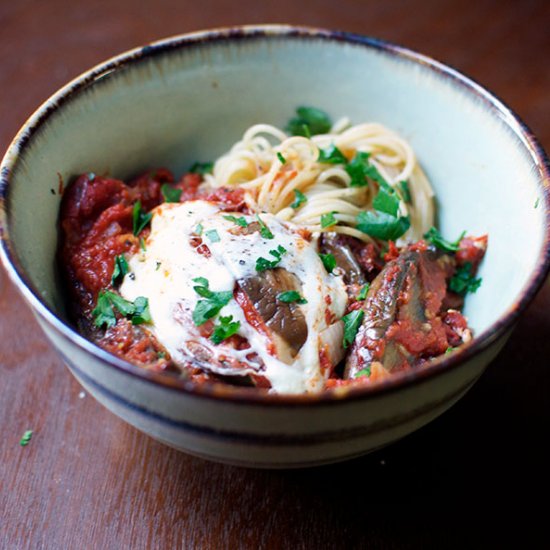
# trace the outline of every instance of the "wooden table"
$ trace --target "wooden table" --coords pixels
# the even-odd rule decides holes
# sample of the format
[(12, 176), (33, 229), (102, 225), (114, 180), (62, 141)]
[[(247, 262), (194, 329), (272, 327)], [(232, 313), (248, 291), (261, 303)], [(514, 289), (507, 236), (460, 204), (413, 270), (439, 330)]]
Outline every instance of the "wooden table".
[[(520, 321), (508, 345), (469, 394), (443, 417), (401, 442), (369, 456), (343, 464), (303, 471), (254, 471), (205, 462), (168, 449), (131, 428), (84, 394), (43, 336), (28, 309), (0, 269), (0, 548), (103, 548), (379, 548), (504, 548), (516, 542), (522, 548), (548, 547), (550, 537), (546, 523), (550, 456), (547, 444), (550, 422), (550, 287), (548, 283)], [(546, 148), (550, 150), (550, 32), (550, 3), (546, 1), (399, 1), (319, 0), (307, 6), (288, 0), (272, 3), (245, 0), (235, 3), (160, 0), (150, 5), (145, 2), (90, 0), (83, 2), (13, 0), (0, 3), (0, 149), (4, 150), (24, 120), (46, 97), (71, 78), (96, 63), (123, 50), (157, 38), (203, 28), (244, 23), (285, 22), (331, 27), (381, 37), (421, 51), (466, 72), (495, 92), (521, 115)], [(30, 445), (21, 448), (19, 440), (26, 429), (35, 430)]]

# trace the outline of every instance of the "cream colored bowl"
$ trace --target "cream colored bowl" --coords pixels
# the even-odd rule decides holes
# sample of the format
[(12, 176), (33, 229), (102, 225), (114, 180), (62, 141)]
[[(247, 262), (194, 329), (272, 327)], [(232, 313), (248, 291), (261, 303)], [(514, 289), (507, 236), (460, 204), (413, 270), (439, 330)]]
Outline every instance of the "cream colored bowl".
[[(122, 54), (90, 70), (57, 92), (28, 120), (11, 145), (3, 161), (0, 184), (1, 257), (8, 272), (34, 312), (40, 324), (82, 386), (110, 410), (149, 435), (186, 452), (214, 460), (252, 466), (287, 467), (320, 464), (357, 456), (392, 442), (432, 420), (464, 395), (500, 350), (516, 321), (547, 276), (550, 252), (549, 228), (550, 182), (547, 159), (530, 132), (508, 108), (481, 87), (450, 68), (409, 50), (368, 38), (328, 31), (280, 26), (264, 26), (208, 31), (175, 37)], [(263, 121), (282, 126), (298, 105), (320, 106), (335, 118), (346, 114), (354, 121), (378, 121), (396, 130), (411, 143), (434, 186), (439, 202), (439, 221), (444, 234), (455, 235), (465, 228), (473, 234), (489, 233), (489, 250), (480, 270), (484, 281), (479, 291), (467, 299), (466, 312), (477, 338), (457, 352), (432, 362), (428, 367), (397, 375), (381, 385), (303, 396), (265, 395), (250, 388), (206, 387), (144, 371), (111, 355), (81, 337), (66, 320), (63, 289), (55, 276), (59, 177), (66, 183), (76, 174), (91, 171), (126, 178), (148, 168), (167, 166), (180, 175), (195, 159), (212, 159), (226, 150), (252, 123)]]

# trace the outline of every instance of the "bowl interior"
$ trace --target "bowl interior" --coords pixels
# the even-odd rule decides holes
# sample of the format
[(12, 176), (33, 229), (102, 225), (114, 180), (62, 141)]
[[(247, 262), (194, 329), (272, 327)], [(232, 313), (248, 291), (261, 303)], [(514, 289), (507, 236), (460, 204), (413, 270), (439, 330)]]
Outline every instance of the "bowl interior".
[(489, 249), (480, 271), (484, 281), (477, 293), (467, 298), (466, 313), (475, 332), (480, 334), (513, 305), (535, 267), (545, 240), (545, 213), (540, 168), (535, 165), (529, 143), (518, 136), (519, 124), (505, 111), (499, 110), (473, 88), (428, 65), (373, 43), (347, 42), (322, 35), (294, 36), (283, 32), (232, 38), (178, 39), (179, 47), (157, 46), (129, 62), (113, 63), (94, 77), (62, 93), (67, 99), (51, 101), (47, 116), (35, 121), (23, 148), (11, 151), (7, 161), (14, 162), (6, 199), (10, 244), (31, 282), (51, 309), (63, 317), (63, 291), (54, 275), (60, 178), (66, 184), (75, 175), (86, 171), (126, 178), (148, 168), (169, 167), (179, 176), (192, 162), (212, 160), (236, 142), (248, 126), (262, 121), (283, 127), (298, 105), (312, 105), (326, 110), (334, 119), (347, 115), (353, 122), (378, 121), (397, 131), (410, 142), (436, 191), (439, 208), (439, 223), (444, 235), (453, 240), (465, 228), (472, 234), (489, 234)]

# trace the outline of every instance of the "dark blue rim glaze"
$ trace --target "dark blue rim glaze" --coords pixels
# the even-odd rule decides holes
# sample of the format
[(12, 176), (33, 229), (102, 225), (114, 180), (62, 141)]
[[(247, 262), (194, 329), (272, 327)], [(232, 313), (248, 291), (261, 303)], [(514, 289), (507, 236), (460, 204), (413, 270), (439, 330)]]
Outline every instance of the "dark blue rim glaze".
[[(531, 131), (511, 109), (476, 82), (452, 68), (406, 48), (381, 40), (345, 32), (279, 25), (261, 25), (212, 30), (172, 37), (123, 53), (87, 71), (58, 91), (33, 114), (16, 136), (3, 160), (0, 172), (0, 255), (11, 279), (36, 312), (63, 337), (95, 357), (130, 376), (198, 397), (221, 399), (237, 403), (276, 406), (328, 404), (367, 398), (402, 389), (416, 383), (429, 380), (461, 365), (490, 346), (493, 342), (511, 330), (518, 317), (533, 299), (548, 275), (550, 268), (550, 162)], [(221, 42), (236, 42), (255, 39), (294, 39), (342, 42), (371, 49), (427, 67), (474, 95), (505, 122), (530, 153), (538, 172), (546, 220), (546, 230), (544, 246), (532, 275), (514, 305), (483, 333), (455, 353), (436, 359), (426, 367), (396, 374), (386, 381), (370, 386), (348, 387), (343, 393), (329, 390), (317, 394), (293, 395), (268, 394), (260, 390), (227, 386), (222, 384), (202, 385), (145, 370), (113, 356), (85, 339), (63, 321), (42, 301), (40, 294), (27, 277), (11, 246), (8, 229), (6, 205), (9, 199), (9, 183), (11, 167), (35, 133), (43, 126), (51, 115), (80, 92), (110, 74), (138, 62), (180, 49), (196, 47)]]
[(471, 387), (476, 380), (471, 380), (454, 390), (450, 394), (401, 415), (380, 421), (370, 426), (319, 432), (312, 434), (260, 434), (212, 428), (174, 419), (132, 402), (102, 384), (79, 368), (65, 355), (60, 353), (66, 364), (76, 377), (108, 400), (155, 423), (163, 425), (170, 428), (208, 438), (259, 446), (310, 446), (334, 442), (343, 442), (368, 436), (399, 427), (421, 415), (427, 415), (455, 401)]

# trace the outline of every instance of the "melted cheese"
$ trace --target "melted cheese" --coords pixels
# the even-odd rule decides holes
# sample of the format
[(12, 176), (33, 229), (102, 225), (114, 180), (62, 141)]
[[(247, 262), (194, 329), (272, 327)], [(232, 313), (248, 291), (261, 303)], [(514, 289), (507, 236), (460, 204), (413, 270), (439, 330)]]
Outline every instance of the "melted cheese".
[[(270, 214), (262, 214), (262, 219), (273, 234), (274, 239), (265, 239), (257, 230), (246, 235), (235, 233), (235, 222), (223, 218), (229, 213), (220, 211), (216, 204), (204, 201), (192, 201), (184, 203), (162, 204), (153, 211), (151, 230), (144, 249), (129, 260), (130, 272), (119, 289), (123, 297), (133, 301), (140, 295), (148, 298), (152, 321), (148, 328), (167, 349), (175, 362), (184, 365), (195, 364), (204, 369), (226, 375), (257, 373), (270, 380), (273, 391), (281, 393), (301, 393), (322, 389), (326, 374), (321, 371), (319, 356), (319, 335), (327, 326), (327, 307), (335, 319), (340, 319), (344, 313), (347, 300), (344, 283), (339, 277), (327, 273), (317, 253), (316, 242), (311, 243), (302, 238), (293, 224), (283, 223)], [(194, 278), (201, 277), (208, 279), (211, 291), (233, 291), (238, 280), (256, 276), (256, 260), (260, 257), (273, 260), (269, 252), (279, 246), (286, 249), (278, 266), (296, 275), (302, 284), (302, 294), (308, 303), (300, 306), (308, 327), (308, 338), (290, 365), (269, 353), (269, 339), (248, 323), (239, 304), (233, 299), (221, 310), (220, 315), (231, 315), (240, 322), (239, 334), (249, 342), (250, 348), (238, 351), (223, 343), (216, 345), (208, 338), (204, 337), (192, 321), (192, 313), (201, 297), (194, 291)], [(202, 228), (202, 239), (210, 251), (210, 256), (199, 253), (193, 238), (199, 224)], [(256, 217), (244, 215), (248, 223), (254, 222)], [(232, 367), (228, 367), (227, 356), (234, 360)], [(257, 360), (251, 359), (251, 353), (257, 354)], [(208, 237), (214, 229), (214, 240)]]

